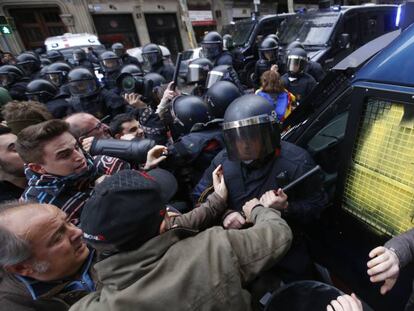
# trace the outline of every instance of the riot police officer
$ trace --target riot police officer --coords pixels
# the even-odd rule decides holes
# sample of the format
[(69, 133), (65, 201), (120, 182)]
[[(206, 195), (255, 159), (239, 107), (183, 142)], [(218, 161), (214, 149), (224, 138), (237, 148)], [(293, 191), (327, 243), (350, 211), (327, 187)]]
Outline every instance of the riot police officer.
[(71, 113), (78, 112), (86, 112), (91, 114), (100, 119), (108, 115), (112, 118), (113, 117), (118, 114), (126, 111), (126, 103), (122, 97), (116, 94), (98, 86), (98, 83), (95, 76), (86, 68), (75, 68), (70, 71), (68, 75), (69, 91), (70, 89), (71, 96), (68, 100), (71, 105), (69, 109)]
[(187, 84), (194, 84), (194, 87), (191, 93), (193, 95), (199, 96), (201, 97), (205, 94), (206, 90), (205, 86), (208, 73), (213, 67), (212, 63), (209, 59), (205, 58), (198, 58), (193, 61), (192, 60), (188, 66), (187, 76), (186, 80)]
[(35, 53), (24, 52), (17, 56), (16, 61), (17, 59), (17, 66), (22, 69), (26, 77), (27, 77), (32, 80), (38, 77), (40, 69), (41, 69), (41, 63), (40, 58), (39, 58), (33, 54)]
[(69, 103), (64, 99), (67, 97), (62, 97), (59, 93), (59, 88), (55, 85), (49, 81), (44, 79), (35, 79), (28, 84), (26, 88), (26, 95), (29, 100), (37, 101), (41, 103), (45, 104), (50, 113), (56, 118), (62, 118), (66, 116), (69, 108)]
[(222, 119), (227, 108), (235, 99), (243, 95), (237, 87), (232, 83), (228, 81), (220, 81), (216, 83), (209, 89), (205, 95), (205, 101), (208, 105), (213, 118), (218, 119)]
[(63, 54), (59, 51), (55, 50), (51, 50), (46, 53), (47, 57), (50, 61), (51, 63), (60, 62), (65, 62), (65, 60)]
[(122, 62), (120, 58), (113, 52), (107, 51), (100, 55), (100, 62), (101, 68), (104, 74), (102, 81), (103, 87), (108, 90), (115, 92), (116, 94), (120, 94), (120, 90), (117, 87), (116, 80), (121, 72)]
[(296, 98), (298, 103), (302, 102), (309, 94), (316, 85), (317, 83), (315, 79), (310, 75), (305, 72), (306, 67), (308, 62), (307, 54), (303, 49), (299, 48), (295, 48), (290, 51), (288, 56), (287, 65), (287, 70), (288, 72), (281, 77), (282, 81), (287, 90), (293, 94)]
[(132, 56), (127, 53), (125, 48), (123, 44), (118, 42), (119, 43), (114, 43), (111, 48), (114, 53), (121, 59), (123, 65), (127, 65), (131, 64), (135, 65), (141, 69), (141, 65), (137, 58), (136, 58)]
[(21, 69), (14, 65), (4, 65), (0, 67), (0, 86), (1, 86), (7, 89), (11, 97), (15, 100), (27, 100), (25, 93), (26, 87), (30, 79), (26, 77), (24, 73)]
[(180, 95), (174, 98), (171, 105), (171, 114), (173, 119), (173, 123), (171, 129), (174, 138), (174, 144), (168, 147), (169, 153), (169, 159), (172, 163), (177, 177), (181, 185), (185, 184), (186, 199), (191, 200), (189, 195), (192, 189), (200, 179), (203, 173), (213, 159), (223, 148), (224, 144), (221, 127), (221, 120), (213, 120), (208, 106), (200, 97)]
[(223, 51), (223, 37), (217, 32), (213, 31), (206, 34), (201, 42), (202, 51), (204, 56), (212, 62), (214, 66), (222, 65), (226, 65), (233, 66), (233, 58), (232, 54), (228, 51)]
[(238, 87), (239, 91), (243, 93), (244, 91), (244, 87), (241, 83), (239, 78), (236, 72), (232, 66), (226, 65), (220, 65), (215, 67), (208, 73), (206, 83), (206, 89), (208, 89), (217, 82), (220, 81), (228, 81), (233, 83)]
[(174, 67), (170, 64), (164, 64), (163, 59), (162, 52), (159, 46), (152, 43), (150, 43), (145, 45), (142, 49), (142, 55), (145, 60), (151, 67), (150, 72), (154, 72), (159, 74), (163, 76), (167, 82), (171, 81), (173, 79), (174, 71)]
[(259, 49), (259, 59), (255, 65), (255, 71), (253, 81), (257, 88), (260, 84), (260, 78), (263, 73), (271, 69), (272, 65), (278, 65), (278, 71), (280, 72), (282, 65), (279, 61), (279, 46), (277, 41), (270, 37), (266, 37), (260, 44)]
[(45, 78), (55, 85), (55, 86), (59, 88), (59, 92), (60, 96), (65, 97), (70, 97), (70, 93), (68, 84), (67, 83), (67, 77), (69, 73), (71, 70), (71, 68), (67, 63), (63, 62), (55, 62), (47, 67), (44, 72)]
[(80, 48), (78, 48), (73, 50), (73, 55), (74, 65), (80, 67), (82, 67), (87, 69), (92, 73), (94, 73), (94, 66), (92, 62), (88, 60), (87, 56), (84, 50)]

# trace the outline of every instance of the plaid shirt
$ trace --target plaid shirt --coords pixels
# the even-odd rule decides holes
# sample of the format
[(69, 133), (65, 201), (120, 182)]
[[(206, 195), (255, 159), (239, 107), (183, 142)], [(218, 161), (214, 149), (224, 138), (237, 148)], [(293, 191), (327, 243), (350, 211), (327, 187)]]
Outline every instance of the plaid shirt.
[(34, 172), (27, 167), (25, 169), (26, 178), (28, 179), (28, 185), (20, 199), (23, 201), (32, 201), (40, 203), (46, 203), (55, 205), (65, 212), (73, 223), (77, 225), (79, 222), (80, 214), (85, 203), (89, 198), (92, 195), (96, 179), (104, 175), (112, 175), (121, 170), (126, 169), (130, 169), (130, 165), (126, 162), (119, 159), (107, 156), (97, 156), (88, 160), (88, 170), (82, 174), (63, 177), (47, 174), (39, 174)]

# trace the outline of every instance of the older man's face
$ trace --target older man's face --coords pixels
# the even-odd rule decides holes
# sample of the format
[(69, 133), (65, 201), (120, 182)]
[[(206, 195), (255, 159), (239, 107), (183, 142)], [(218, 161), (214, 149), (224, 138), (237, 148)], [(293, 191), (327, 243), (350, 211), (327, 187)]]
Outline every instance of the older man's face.
[(38, 204), (31, 208), (22, 208), (18, 211), (11, 214), (8, 218), (9, 225), (13, 232), (27, 241), (31, 247), (32, 255), (25, 265), (31, 268), (24, 270), (23, 275), (31, 277), (38, 280), (45, 281), (57, 280), (69, 277), (78, 273), (88, 256), (89, 251), (82, 239), (82, 230), (78, 228), (68, 221), (67, 215), (63, 211), (52, 205)]

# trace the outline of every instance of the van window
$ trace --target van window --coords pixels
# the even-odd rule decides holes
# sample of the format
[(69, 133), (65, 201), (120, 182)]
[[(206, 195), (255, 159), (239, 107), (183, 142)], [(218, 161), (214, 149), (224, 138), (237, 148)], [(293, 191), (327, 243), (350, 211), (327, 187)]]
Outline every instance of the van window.
[(413, 227), (414, 207), (414, 106), (375, 98), (371, 98), (367, 102), (358, 128), (358, 132), (346, 177), (343, 200), (343, 207), (359, 219), (367, 223), (377, 231), (390, 235), (399, 234)]

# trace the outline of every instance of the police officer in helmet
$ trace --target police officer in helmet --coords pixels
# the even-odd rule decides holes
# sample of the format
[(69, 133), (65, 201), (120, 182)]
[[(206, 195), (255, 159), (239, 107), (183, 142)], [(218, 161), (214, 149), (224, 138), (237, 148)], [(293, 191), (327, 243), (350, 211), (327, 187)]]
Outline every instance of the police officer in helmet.
[(310, 75), (305, 72), (307, 66), (308, 60), (307, 54), (304, 49), (298, 48), (293, 48), (289, 53), (287, 59), (287, 73), (281, 77), (283, 83), (288, 91), (295, 95), (299, 103), (303, 101), (317, 84), (316, 80)]
[(237, 86), (239, 90), (243, 93), (244, 91), (244, 87), (240, 81), (240, 80), (237, 73), (233, 67), (228, 65), (218, 65), (220, 66), (216, 66), (208, 73), (206, 83), (206, 89), (208, 89), (213, 86), (213, 85), (219, 81), (227, 81), (231, 82)]
[(194, 84), (194, 87), (191, 93), (192, 95), (201, 96), (205, 95), (206, 90), (205, 86), (208, 73), (213, 67), (212, 63), (209, 59), (205, 58), (199, 58), (190, 62), (188, 66), (187, 76), (186, 80), (187, 84)]
[(205, 95), (205, 100), (209, 107), (213, 118), (216, 119), (223, 119), (225, 111), (230, 104), (237, 98), (243, 95), (237, 87), (232, 83), (228, 81), (220, 81), (216, 83), (209, 89)]
[(116, 43), (114, 43), (111, 48), (114, 53), (121, 59), (123, 65), (127, 65), (132, 64), (138, 66), (142, 71), (141, 67), (141, 65), (138, 60), (138, 59), (132, 56), (127, 53), (125, 48), (123, 44), (118, 42)]
[(18, 67), (14, 65), (4, 65), (0, 67), (0, 87), (3, 87), (7, 89), (11, 97), (15, 100), (27, 100), (25, 93), (26, 87), (30, 79), (26, 77), (24, 72)]
[(255, 65), (255, 71), (253, 79), (255, 85), (257, 88), (260, 84), (260, 79), (262, 74), (266, 71), (270, 70), (273, 65), (277, 65), (279, 73), (282, 66), (279, 61), (279, 45), (277, 41), (270, 37), (266, 37), (260, 44), (258, 51), (259, 51), (259, 59)]
[(98, 83), (95, 76), (86, 68), (75, 68), (69, 72), (68, 78), (69, 88), (71, 96), (68, 100), (71, 106), (70, 111), (71, 113), (80, 112), (86, 112), (91, 114), (100, 119), (108, 115), (112, 118), (113, 117), (118, 114), (126, 111), (126, 103), (122, 97), (116, 94), (98, 86)]
[(73, 50), (73, 57), (74, 65), (80, 67), (86, 68), (87, 69), (92, 73), (94, 73), (94, 66), (92, 62), (88, 60), (86, 53), (83, 49), (79, 48), (77, 48)]
[(66, 63), (64, 62), (55, 62), (47, 67), (44, 72), (45, 76), (45, 78), (59, 88), (59, 96), (64, 97), (70, 97), (70, 93), (68, 84), (67, 83), (67, 77), (72, 68)]
[(110, 51), (106, 51), (100, 55), (100, 65), (103, 72), (104, 76), (102, 80), (103, 86), (106, 89), (114, 92), (119, 95), (120, 91), (117, 87), (116, 80), (120, 74), (122, 65), (122, 61), (114, 52)]
[(26, 52), (24, 52), (19, 55), (18, 55), (16, 59), (17, 61), (17, 66), (23, 70), (25, 74), (25, 76), (31, 79), (34, 79), (38, 77), (41, 67), (41, 62), (39, 57), (34, 53)]
[(174, 73), (174, 67), (170, 64), (164, 64), (163, 59), (162, 52), (160, 48), (157, 44), (150, 43), (145, 45), (142, 49), (142, 55), (144, 59), (151, 67), (150, 71), (157, 73), (163, 76), (167, 82), (172, 81)]
[(50, 63), (60, 62), (64, 62), (65, 60), (63, 55), (60, 51), (55, 50), (51, 50), (46, 53), (47, 58), (52, 62)]
[(228, 51), (223, 51), (223, 38), (218, 32), (212, 31), (205, 35), (201, 42), (202, 52), (205, 57), (212, 61), (214, 66), (222, 65), (226, 65), (233, 66), (233, 58), (232, 54)]

